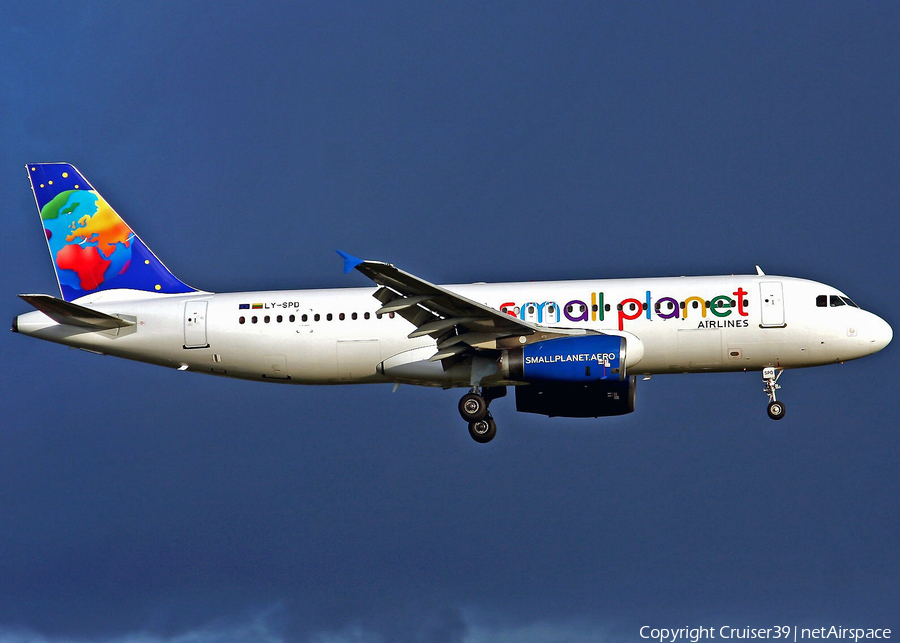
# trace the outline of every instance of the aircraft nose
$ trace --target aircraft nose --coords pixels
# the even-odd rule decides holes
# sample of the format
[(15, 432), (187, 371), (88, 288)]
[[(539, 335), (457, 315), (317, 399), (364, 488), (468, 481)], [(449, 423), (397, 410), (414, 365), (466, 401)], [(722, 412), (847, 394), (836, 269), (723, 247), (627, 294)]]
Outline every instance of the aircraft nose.
[(875, 353), (885, 348), (891, 341), (893, 336), (893, 332), (891, 326), (881, 318), (876, 316), (873, 324), (869, 332), (869, 342), (870, 354)]

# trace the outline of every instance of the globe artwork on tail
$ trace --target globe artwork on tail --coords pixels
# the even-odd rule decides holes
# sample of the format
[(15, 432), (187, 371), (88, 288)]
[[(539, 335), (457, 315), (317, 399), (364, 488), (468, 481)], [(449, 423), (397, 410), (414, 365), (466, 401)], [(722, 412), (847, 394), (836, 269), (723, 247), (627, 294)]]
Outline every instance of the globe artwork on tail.
[(73, 166), (63, 163), (28, 164), (29, 174), (62, 295), (65, 300), (70, 301), (94, 292), (119, 288), (161, 293), (186, 293), (196, 291), (175, 277), (159, 260), (116, 212)]
[(68, 190), (59, 194), (42, 208), (41, 214), (51, 253), (55, 260), (61, 285), (84, 291), (94, 290), (109, 279), (127, 271), (132, 255), (133, 233), (100, 196), (88, 190)]

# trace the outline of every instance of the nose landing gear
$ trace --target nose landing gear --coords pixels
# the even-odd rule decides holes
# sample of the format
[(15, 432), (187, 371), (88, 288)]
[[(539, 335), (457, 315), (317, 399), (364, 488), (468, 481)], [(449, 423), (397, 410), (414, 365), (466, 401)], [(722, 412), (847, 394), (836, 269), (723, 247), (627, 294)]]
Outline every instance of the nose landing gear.
[(785, 404), (776, 400), (776, 391), (782, 387), (776, 382), (784, 371), (783, 368), (768, 367), (763, 369), (762, 375), (764, 384), (764, 391), (770, 400), (767, 409), (768, 416), (774, 420), (779, 420), (783, 418), (785, 413)]
[(486, 443), (492, 440), (496, 434), (496, 425), (488, 409), (489, 405), (492, 400), (506, 395), (506, 387), (487, 387), (483, 389), (474, 386), (471, 391), (463, 396), (457, 406), (462, 419), (468, 423), (469, 433), (476, 442)]

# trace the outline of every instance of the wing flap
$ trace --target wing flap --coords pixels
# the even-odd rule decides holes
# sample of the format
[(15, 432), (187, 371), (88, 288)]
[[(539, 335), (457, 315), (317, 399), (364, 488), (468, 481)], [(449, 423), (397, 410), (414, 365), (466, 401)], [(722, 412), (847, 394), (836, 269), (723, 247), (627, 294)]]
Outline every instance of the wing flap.
[[(443, 361), (445, 368), (453, 361), (479, 350), (495, 351), (510, 345), (519, 345), (557, 337), (589, 334), (585, 329), (561, 328), (550, 328), (524, 320), (470, 299), (448, 289), (428, 282), (387, 263), (361, 260), (341, 252), (345, 260), (345, 266), (350, 265), (380, 286), (372, 295), (383, 304), (378, 313), (396, 313), (411, 323), (416, 328), (407, 336), (411, 339), (428, 335), (436, 340), (438, 351), (430, 357), (430, 361)], [(348, 264), (347, 256), (353, 258)]]
[[(402, 305), (400, 299), (410, 302), (408, 307), (394, 308), (394, 310), (404, 310), (416, 306), (429, 310), (433, 313), (433, 321), (437, 322), (452, 319), (467, 320), (461, 324), (471, 324), (477, 320), (479, 326), (489, 326), (495, 333), (509, 335), (531, 335), (541, 328), (536, 325), (506, 314), (441, 287), (421, 279), (390, 264), (372, 261), (363, 261), (354, 267), (381, 287), (376, 297), (385, 304), (385, 308)], [(387, 301), (383, 298), (382, 291), (385, 287), (397, 294)], [(441, 323), (441, 328), (423, 334), (439, 333), (446, 330)], [(425, 328), (424, 323), (417, 331)], [(560, 334), (571, 334), (564, 331)]]
[(450, 317), (446, 318), (438, 318), (433, 321), (426, 322), (419, 326), (408, 335), (409, 340), (427, 335), (435, 334), (439, 335), (459, 325), (465, 325), (480, 321), (488, 321), (473, 317)]
[(376, 314), (385, 314), (400, 311), (412, 307), (430, 300), (430, 295), (417, 295), (419, 296), (403, 297), (399, 297), (388, 302), (377, 311)]

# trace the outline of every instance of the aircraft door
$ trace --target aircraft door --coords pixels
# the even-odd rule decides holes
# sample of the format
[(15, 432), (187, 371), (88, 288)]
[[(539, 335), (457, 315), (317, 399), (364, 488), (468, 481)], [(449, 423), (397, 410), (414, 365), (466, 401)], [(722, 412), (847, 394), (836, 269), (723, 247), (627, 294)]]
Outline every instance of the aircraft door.
[(207, 339), (207, 313), (208, 301), (190, 301), (185, 304), (184, 313), (184, 348), (188, 349), (197, 348), (205, 348), (209, 347)]
[(784, 314), (783, 293), (783, 287), (781, 282), (760, 282), (761, 327), (766, 328), (782, 328), (786, 326)]

